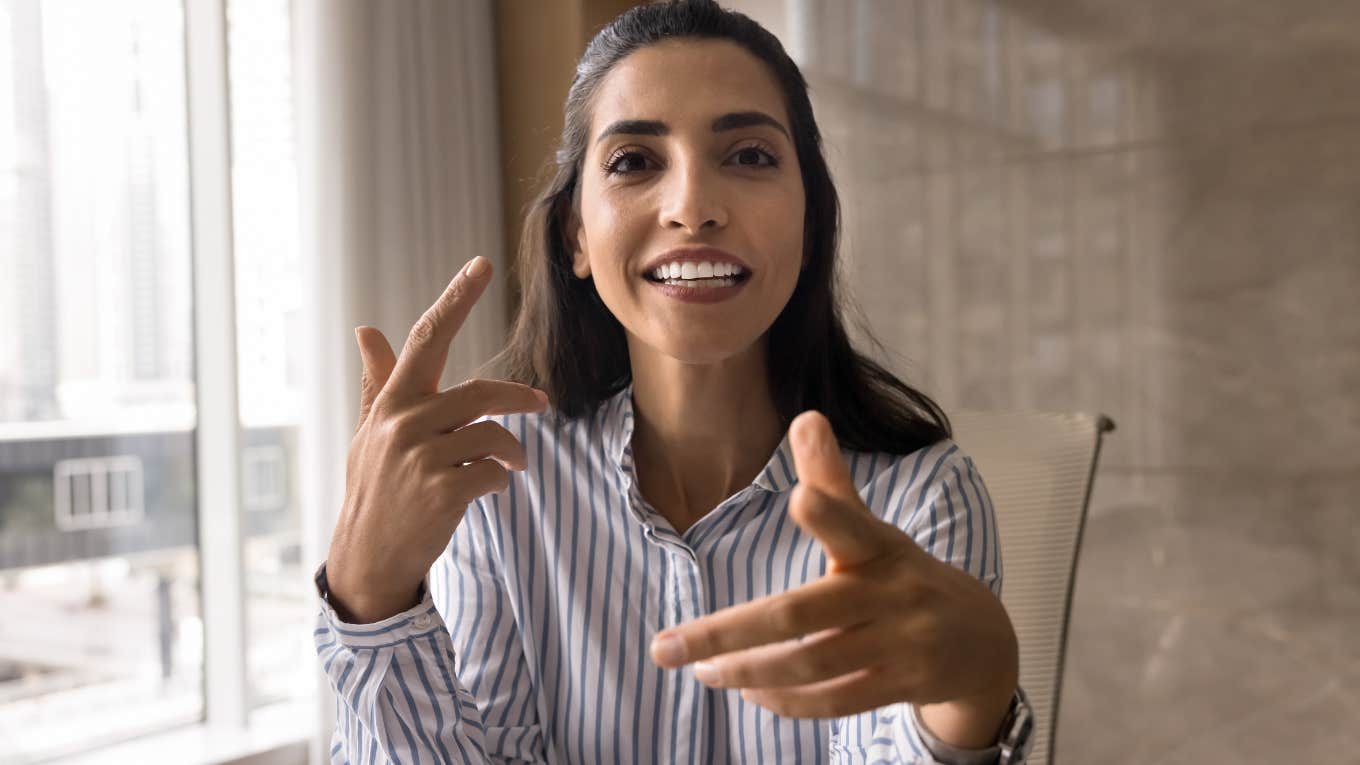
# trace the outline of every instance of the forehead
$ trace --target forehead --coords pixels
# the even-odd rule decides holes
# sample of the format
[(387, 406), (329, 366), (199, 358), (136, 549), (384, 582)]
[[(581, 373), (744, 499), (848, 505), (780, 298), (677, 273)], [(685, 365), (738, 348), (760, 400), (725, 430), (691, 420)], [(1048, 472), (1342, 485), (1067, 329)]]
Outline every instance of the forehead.
[(597, 135), (602, 127), (617, 120), (642, 119), (663, 121), (677, 129), (699, 126), (706, 131), (710, 120), (716, 115), (731, 112), (758, 110), (773, 116), (789, 128), (788, 119), (777, 80), (768, 65), (738, 44), (726, 40), (672, 39), (641, 48), (618, 62), (602, 82), (596, 94), (592, 111), (591, 137)]

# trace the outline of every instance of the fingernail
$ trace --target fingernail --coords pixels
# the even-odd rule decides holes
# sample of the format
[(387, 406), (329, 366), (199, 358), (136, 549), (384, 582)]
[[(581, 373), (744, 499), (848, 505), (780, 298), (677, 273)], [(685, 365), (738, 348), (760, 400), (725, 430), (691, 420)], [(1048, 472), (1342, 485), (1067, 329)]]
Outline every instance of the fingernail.
[(683, 664), (685, 660), (685, 648), (682, 638), (676, 635), (660, 636), (652, 641), (651, 652), (654, 659), (659, 665), (676, 666)]
[(699, 662), (693, 665), (694, 675), (698, 680), (706, 685), (714, 686), (720, 684), (721, 680), (719, 670), (714, 664), (707, 662)]
[(549, 401), (547, 394), (543, 391), (538, 389), (534, 389), (534, 392), (539, 401), (543, 404), (547, 404)]
[(484, 272), (486, 264), (486, 260), (480, 256), (476, 256), (469, 261), (465, 268), (465, 274), (469, 277), (475, 278), (479, 276)]

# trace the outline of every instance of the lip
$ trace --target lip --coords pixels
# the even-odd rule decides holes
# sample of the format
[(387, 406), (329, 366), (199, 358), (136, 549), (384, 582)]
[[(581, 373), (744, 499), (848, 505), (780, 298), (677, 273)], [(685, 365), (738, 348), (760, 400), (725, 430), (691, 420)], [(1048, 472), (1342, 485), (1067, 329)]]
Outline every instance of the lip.
[(749, 274), (753, 269), (742, 259), (722, 249), (709, 246), (697, 246), (671, 249), (657, 256), (648, 262), (643, 269), (644, 278), (662, 264), (694, 262), (729, 263), (737, 266)]
[(657, 289), (667, 296), (684, 302), (691, 303), (709, 304), (723, 302), (736, 296), (745, 286), (749, 279), (743, 279), (730, 286), (720, 287), (693, 287), (655, 282), (647, 280), (648, 284)]

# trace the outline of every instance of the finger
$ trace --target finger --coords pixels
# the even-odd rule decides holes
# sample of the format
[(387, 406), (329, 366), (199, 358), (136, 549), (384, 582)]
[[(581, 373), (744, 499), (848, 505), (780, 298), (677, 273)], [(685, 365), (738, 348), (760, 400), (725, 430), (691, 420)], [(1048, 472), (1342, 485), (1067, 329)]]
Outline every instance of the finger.
[(435, 440), (430, 446), (432, 459), (437, 466), (457, 466), (483, 459), (494, 459), (509, 469), (522, 470), (527, 467), (526, 452), (520, 441), (501, 425), (491, 421), (481, 421), (466, 426)]
[(378, 329), (362, 326), (355, 329), (356, 341), (359, 347), (363, 369), (361, 377), (359, 427), (365, 422), (378, 394), (386, 384), (396, 363), (396, 358), (384, 335)]
[(440, 296), (424, 313), (412, 328), (391, 378), (394, 392), (399, 395), (412, 396), (435, 393), (447, 359), (450, 344), (488, 283), (491, 272), (491, 264), (487, 259), (478, 256), (470, 260), (450, 282)]
[(842, 499), (860, 499), (845, 460), (841, 453), (830, 424), (826, 417), (817, 411), (810, 410), (797, 415), (790, 425), (790, 440), (793, 447), (795, 468), (799, 483), (815, 487), (825, 494)]
[(899, 529), (875, 517), (857, 496), (851, 501), (823, 494), (822, 490), (800, 483), (795, 486), (789, 502), (789, 516), (802, 528), (817, 539), (827, 554), (829, 571), (840, 571), (873, 560), (888, 551), (905, 536)]
[(902, 649), (900, 637), (877, 620), (854, 626), (824, 631), (801, 641), (791, 641), (720, 655), (695, 665), (695, 676), (710, 687), (758, 688), (799, 686), (831, 679), (881, 662), (883, 657), (893, 657)]
[(430, 423), (431, 432), (442, 433), (461, 428), (483, 416), (517, 413), (530, 413), (542, 411), (548, 402), (546, 394), (530, 386), (508, 381), (478, 378), (466, 381), (445, 390), (417, 406), (415, 416)]
[(834, 718), (857, 714), (905, 700), (908, 695), (900, 686), (900, 682), (891, 679), (888, 668), (875, 667), (864, 669), (826, 681), (789, 688), (741, 689), (742, 698), (782, 716), (801, 718)]
[(360, 391), (360, 406), (358, 420), (356, 424), (356, 433), (362, 428), (371, 410), (373, 401), (376, 397), (378, 388), (374, 382), (366, 365), (365, 366), (361, 370)]
[(730, 607), (656, 634), (651, 645), (651, 654), (654, 662), (663, 667), (674, 667), (722, 654), (791, 639), (833, 627), (850, 626), (873, 618), (876, 595), (859, 580), (823, 578), (793, 590)]
[(458, 505), (466, 505), (486, 494), (506, 490), (509, 480), (509, 472), (498, 462), (491, 459), (483, 459), (466, 465), (448, 468), (442, 478), (447, 500)]

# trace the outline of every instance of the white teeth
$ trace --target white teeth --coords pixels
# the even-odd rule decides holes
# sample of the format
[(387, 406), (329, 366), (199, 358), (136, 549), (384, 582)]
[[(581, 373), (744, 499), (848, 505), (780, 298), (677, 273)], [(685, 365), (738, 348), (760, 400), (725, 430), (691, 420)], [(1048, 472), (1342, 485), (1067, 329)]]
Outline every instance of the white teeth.
[(741, 268), (731, 263), (693, 262), (673, 262), (656, 267), (650, 274), (657, 281), (676, 280), (690, 280), (734, 277), (742, 273)]

